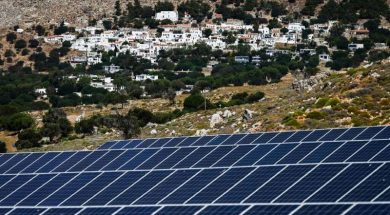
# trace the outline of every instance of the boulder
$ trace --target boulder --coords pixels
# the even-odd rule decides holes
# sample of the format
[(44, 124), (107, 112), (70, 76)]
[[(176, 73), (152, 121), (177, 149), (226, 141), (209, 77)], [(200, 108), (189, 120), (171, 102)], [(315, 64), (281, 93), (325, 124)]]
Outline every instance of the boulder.
[(225, 110), (223, 114), (223, 118), (229, 118), (234, 115), (233, 114), (231, 111), (227, 110)]
[(219, 113), (216, 113), (212, 115), (210, 121), (210, 128), (213, 128), (216, 127), (214, 126), (223, 122), (223, 119)]

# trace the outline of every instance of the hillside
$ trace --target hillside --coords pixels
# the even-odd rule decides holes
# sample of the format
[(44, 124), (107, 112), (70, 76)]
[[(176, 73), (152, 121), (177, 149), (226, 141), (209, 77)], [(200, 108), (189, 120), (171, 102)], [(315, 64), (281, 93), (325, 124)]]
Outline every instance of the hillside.
[[(234, 93), (262, 91), (266, 94), (265, 99), (253, 104), (240, 105), (227, 108), (202, 111), (186, 114), (179, 118), (165, 124), (149, 124), (141, 130), (140, 138), (154, 137), (234, 133), (307, 129), (377, 125), (390, 125), (390, 63), (389, 59), (368, 68), (361, 68), (338, 72), (330, 72), (324, 70), (314, 77), (317, 84), (311, 86), (311, 90), (297, 90), (292, 88), (295, 78), (291, 73), (284, 77), (280, 83), (258, 86), (226, 87), (215, 90), (205, 95), (212, 101), (228, 100)], [(26, 149), (26, 151), (85, 149), (92, 149), (110, 139), (123, 139), (118, 132), (114, 131), (102, 134), (87, 136), (83, 139), (66, 140), (58, 144), (49, 145), (42, 148)], [(120, 112), (124, 113), (135, 107), (141, 107), (153, 111), (168, 111), (181, 106), (185, 96), (180, 96), (175, 106), (170, 106), (167, 100), (160, 99), (140, 100), (128, 103)], [(109, 106), (100, 110), (90, 106), (66, 109), (69, 118), (73, 119), (83, 111), (88, 116), (98, 113), (103, 114), (109, 114), (113, 109), (121, 107), (117, 106)], [(211, 129), (210, 120), (216, 114), (220, 114), (222, 119)], [(251, 110), (252, 118), (248, 120), (243, 120), (243, 114), (245, 110)], [(40, 118), (40, 114), (36, 113), (35, 117)]]
[[(82, 0), (78, 1), (72, 0), (65, 0), (61, 1), (51, 0), (1, 0), (0, 3), (0, 26), (3, 27), (10, 27), (16, 25), (27, 26), (38, 23), (45, 25), (50, 24), (56, 24), (61, 21), (64, 20), (77, 26), (87, 26), (89, 18), (94, 18), (98, 19), (103, 17), (112, 15), (114, 11), (114, 7), (116, 0)], [(140, 3), (144, 5), (153, 5), (159, 0), (140, 0)], [(305, 0), (298, 0), (293, 4), (289, 4), (293, 7), (300, 7), (304, 4)], [(122, 8), (125, 8), (128, 2), (134, 2), (129, 0), (121, 0)], [(176, 4), (181, 2), (184, 0), (168, 0)], [(273, 0), (276, 1), (281, 1), (287, 4), (289, 0)]]

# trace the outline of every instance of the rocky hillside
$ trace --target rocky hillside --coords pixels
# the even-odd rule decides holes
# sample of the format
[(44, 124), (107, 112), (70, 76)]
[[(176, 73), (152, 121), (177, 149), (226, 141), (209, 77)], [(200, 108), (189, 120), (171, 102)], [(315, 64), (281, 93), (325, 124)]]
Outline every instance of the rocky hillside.
[[(57, 23), (63, 20), (65, 20), (70, 23), (80, 26), (84, 26), (88, 24), (88, 18), (101, 18), (113, 14), (115, 4), (116, 0), (60, 0), (62, 1), (54, 0), (0, 0), (0, 27), (10, 27), (18, 24), (23, 26), (37, 23), (44, 24)], [(153, 6), (158, 0), (140, 0), (141, 4)], [(290, 4), (290, 7), (298, 6), (299, 7), (303, 5), (305, 1), (303, 0), (297, 0), (294, 4)], [(126, 4), (134, 0), (120, 0), (124, 9)], [(168, 0), (177, 4), (185, 0)], [(284, 1), (287, 5), (288, 0), (273, 0), (276, 1)]]

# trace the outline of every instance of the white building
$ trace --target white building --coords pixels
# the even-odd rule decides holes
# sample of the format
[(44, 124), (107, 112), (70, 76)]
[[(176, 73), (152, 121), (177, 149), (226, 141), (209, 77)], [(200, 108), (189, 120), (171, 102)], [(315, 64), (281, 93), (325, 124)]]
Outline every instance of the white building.
[(104, 66), (103, 68), (105, 72), (113, 74), (114, 73), (116, 73), (120, 71), (120, 69), (121, 71), (120, 66), (117, 66), (113, 64), (112, 64), (108, 66)]
[(142, 74), (140, 75), (136, 75), (135, 80), (136, 81), (144, 81), (148, 80), (148, 79), (153, 81), (158, 80), (158, 76), (156, 75), (152, 75)]
[(286, 28), (290, 31), (303, 32), (301, 31), (305, 30), (305, 26), (300, 23), (289, 23), (288, 27)]
[(163, 20), (167, 19), (172, 21), (173, 22), (177, 22), (178, 20), (178, 12), (176, 11), (163, 11), (156, 13), (155, 19), (158, 20)]

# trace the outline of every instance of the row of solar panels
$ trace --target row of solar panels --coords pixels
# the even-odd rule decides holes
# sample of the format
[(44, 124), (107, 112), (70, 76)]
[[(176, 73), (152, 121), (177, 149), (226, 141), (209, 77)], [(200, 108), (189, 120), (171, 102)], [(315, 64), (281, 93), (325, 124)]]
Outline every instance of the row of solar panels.
[(318, 142), (249, 145), (212, 146), (171, 148), (136, 149), (122, 150), (108, 150), (65, 152), (4, 154), (0, 156), (0, 174), (34, 173), (96, 171), (135, 170), (162, 169), (203, 168), (212, 167), (251, 166), (281, 164), (296, 164), (350, 162), (386, 161), (390, 161), (390, 140), (376, 140), (372, 141)]
[(130, 214), (135, 215), (170, 215), (193, 214), (206, 215), (210, 214), (237, 215), (243, 214), (248, 215), (266, 215), (271, 214), (286, 215), (290, 214), (297, 215), (316, 215), (325, 214), (330, 215), (334, 214), (357, 215), (365, 215), (369, 214), (382, 215), (388, 215), (390, 210), (390, 205), (380, 204), (359, 204), (355, 205), (341, 204), (336, 205), (263, 205), (233, 205), (229, 206), (225, 205), (205, 206), (171, 206), (159, 207), (155, 206), (145, 207), (128, 207), (118, 208), (114, 207), (96, 208), (18, 208), (14, 209), (8, 208), (0, 208), (0, 214), (17, 215), (25, 214), (26, 215), (59, 215), (72, 215), (76, 214), (81, 215), (106, 215), (111, 214), (122, 215), (126, 215)]
[(390, 139), (390, 127), (380, 126), (375, 127), (361, 127), (346, 129), (331, 129), (299, 131), (278, 132), (247, 134), (221, 135), (215, 136), (205, 136), (199, 137), (195, 136), (189, 137), (167, 138), (155, 138), (142, 140), (140, 139), (116, 141), (110, 141), (98, 148), (101, 149), (119, 149), (142, 148), (173, 147), (192, 146), (215, 145), (255, 144), (272, 143), (312, 142), (315, 141), (334, 141), (353, 140)]
[(27, 175), (0, 175), (0, 206), (99, 206), (110, 205), (115, 206), (138, 205), (192, 204), (209, 204), (272, 203), (298, 203), (302, 202), (317, 203), (321, 202), (326, 203), (342, 202), (346, 203), (363, 202), (390, 202), (390, 163), (355, 164), (333, 164), (254, 167), (226, 168), (179, 170), (159, 170), (145, 171), (70, 173)]

